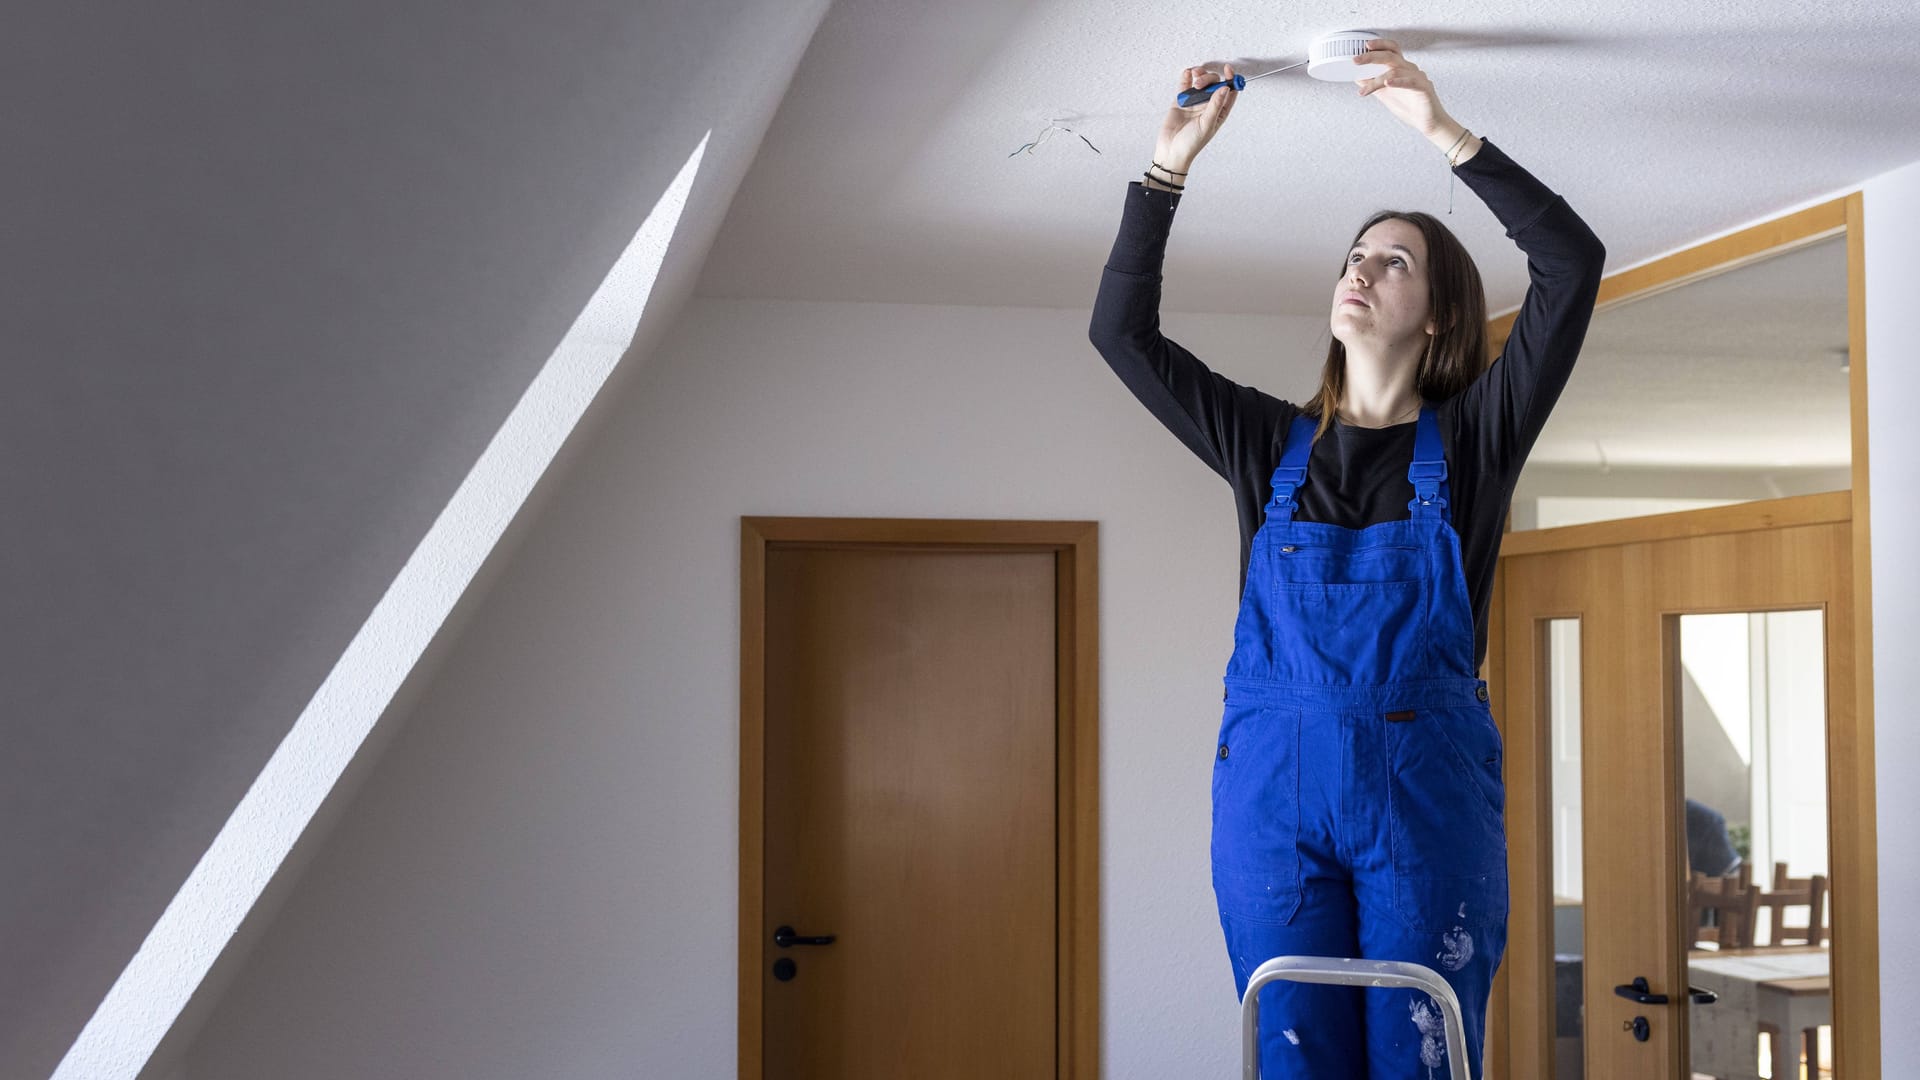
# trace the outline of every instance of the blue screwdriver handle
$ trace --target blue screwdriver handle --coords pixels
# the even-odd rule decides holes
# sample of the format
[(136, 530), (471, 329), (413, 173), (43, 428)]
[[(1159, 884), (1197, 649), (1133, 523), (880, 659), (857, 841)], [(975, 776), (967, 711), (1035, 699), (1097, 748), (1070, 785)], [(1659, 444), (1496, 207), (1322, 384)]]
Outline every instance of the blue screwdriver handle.
[(1230, 85), (1236, 91), (1243, 90), (1247, 81), (1243, 74), (1237, 74), (1230, 80), (1223, 80), (1204, 87), (1192, 88), (1181, 92), (1177, 97), (1177, 105), (1184, 107), (1206, 102), (1216, 90)]

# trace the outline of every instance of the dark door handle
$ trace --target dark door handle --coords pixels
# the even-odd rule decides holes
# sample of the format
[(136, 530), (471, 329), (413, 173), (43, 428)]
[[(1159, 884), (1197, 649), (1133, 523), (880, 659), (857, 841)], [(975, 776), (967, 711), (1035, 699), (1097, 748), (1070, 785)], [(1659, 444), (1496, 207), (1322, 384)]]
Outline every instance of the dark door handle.
[(1636, 977), (1631, 984), (1617, 985), (1614, 990), (1617, 995), (1642, 1004), (1664, 1005), (1669, 1003), (1668, 995), (1651, 993), (1646, 977)]
[[(1632, 983), (1615, 987), (1615, 993), (1619, 996), (1644, 1004), (1664, 1005), (1669, 1003), (1668, 995), (1651, 993), (1648, 982), (1644, 977), (1637, 977)], [(1712, 990), (1689, 986), (1690, 1001), (1699, 1004), (1711, 1004), (1717, 1002), (1717, 993)]]
[(776, 945), (783, 948), (799, 945), (808, 946), (820, 946), (832, 944), (835, 940), (835, 935), (799, 937), (792, 927), (784, 925), (776, 929), (773, 939)]

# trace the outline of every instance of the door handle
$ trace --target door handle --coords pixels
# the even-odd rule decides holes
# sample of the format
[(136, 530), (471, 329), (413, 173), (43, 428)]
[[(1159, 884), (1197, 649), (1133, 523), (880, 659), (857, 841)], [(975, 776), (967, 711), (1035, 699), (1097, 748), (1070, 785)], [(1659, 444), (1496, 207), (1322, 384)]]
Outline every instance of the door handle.
[[(1615, 991), (1617, 995), (1642, 1004), (1664, 1005), (1669, 1003), (1669, 995), (1652, 993), (1645, 977), (1636, 977), (1631, 984), (1615, 986)], [(1717, 1002), (1717, 993), (1712, 990), (1689, 986), (1690, 1001), (1699, 1004), (1711, 1004)]]
[(1669, 1003), (1668, 995), (1651, 993), (1646, 977), (1636, 977), (1631, 984), (1615, 986), (1616, 995), (1644, 1004), (1664, 1005)]
[(776, 929), (773, 940), (776, 945), (783, 948), (799, 945), (804, 946), (822, 946), (832, 944), (835, 940), (835, 935), (815, 936), (798, 936), (791, 926), (783, 925)]

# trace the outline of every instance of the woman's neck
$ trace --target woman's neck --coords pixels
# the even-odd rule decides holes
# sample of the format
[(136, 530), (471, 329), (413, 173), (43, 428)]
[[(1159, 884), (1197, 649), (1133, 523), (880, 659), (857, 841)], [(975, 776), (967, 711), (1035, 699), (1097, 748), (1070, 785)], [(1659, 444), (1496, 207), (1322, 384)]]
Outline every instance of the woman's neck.
[(1383, 429), (1417, 417), (1423, 400), (1417, 389), (1416, 372), (1430, 339), (1424, 334), (1392, 348), (1378, 347), (1368, 340), (1348, 343), (1343, 385), (1334, 418), (1352, 426)]
[(1337, 406), (1334, 419), (1349, 426), (1378, 429), (1393, 426), (1417, 419), (1423, 401), (1416, 394), (1412, 394), (1410, 403), (1402, 400), (1384, 404), (1364, 400), (1349, 392), (1344, 401)]

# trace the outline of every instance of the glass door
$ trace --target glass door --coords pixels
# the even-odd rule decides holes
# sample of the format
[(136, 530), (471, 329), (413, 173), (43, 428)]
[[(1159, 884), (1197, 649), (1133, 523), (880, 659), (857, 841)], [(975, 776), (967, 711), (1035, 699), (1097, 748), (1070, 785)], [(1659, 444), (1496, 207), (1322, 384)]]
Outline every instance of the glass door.
[(1495, 705), (1506, 739), (1512, 912), (1503, 995), (1494, 1008), (1505, 1033), (1501, 1075), (1555, 1078), (1758, 1076), (1814, 1080), (1835, 1075), (1830, 982), (1836, 948), (1831, 912), (1836, 872), (1830, 838), (1828, 716), (1851, 706), (1850, 520), (1844, 492), (1508, 535), (1500, 570), (1501, 699)]

